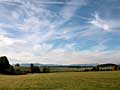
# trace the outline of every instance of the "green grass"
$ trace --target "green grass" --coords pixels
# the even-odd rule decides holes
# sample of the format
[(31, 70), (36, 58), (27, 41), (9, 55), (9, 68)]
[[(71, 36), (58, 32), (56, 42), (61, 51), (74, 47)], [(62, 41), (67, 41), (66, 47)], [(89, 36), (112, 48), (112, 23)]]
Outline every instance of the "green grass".
[(37, 74), (32, 74), (26, 75), (16, 76), (0, 75), (0, 90), (120, 90), (120, 72), (118, 71), (110, 71), (112, 72), (106, 71), (108, 72), (71, 72), (55, 73)]

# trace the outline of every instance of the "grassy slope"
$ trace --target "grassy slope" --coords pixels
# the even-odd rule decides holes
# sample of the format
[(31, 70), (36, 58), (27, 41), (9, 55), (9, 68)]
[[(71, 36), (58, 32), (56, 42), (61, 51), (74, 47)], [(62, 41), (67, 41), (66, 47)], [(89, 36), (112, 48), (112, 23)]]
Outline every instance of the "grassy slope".
[(57, 73), (39, 74), (34, 74), (18, 76), (14, 76), (0, 75), (0, 90), (120, 90), (120, 72), (114, 71), (112, 72), (71, 72)]

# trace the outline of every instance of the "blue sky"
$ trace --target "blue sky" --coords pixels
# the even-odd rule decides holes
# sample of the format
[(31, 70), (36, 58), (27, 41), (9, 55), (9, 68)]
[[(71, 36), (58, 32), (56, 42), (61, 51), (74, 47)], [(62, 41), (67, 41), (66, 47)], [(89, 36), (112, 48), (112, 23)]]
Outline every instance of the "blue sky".
[(10, 63), (36, 63), (57, 64), (78, 64), (101, 63), (120, 63), (120, 0), (0, 0), (0, 56), (5, 55), (9, 57)]

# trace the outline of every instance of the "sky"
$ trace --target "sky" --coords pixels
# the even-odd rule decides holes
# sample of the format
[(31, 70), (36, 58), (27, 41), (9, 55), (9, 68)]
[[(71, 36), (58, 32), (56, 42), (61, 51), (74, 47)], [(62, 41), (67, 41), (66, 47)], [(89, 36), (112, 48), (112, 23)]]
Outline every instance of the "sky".
[(120, 64), (120, 0), (0, 0), (0, 56), (7, 56), (11, 64), (20, 63), (31, 63), (52, 64), (92, 64), (111, 63)]

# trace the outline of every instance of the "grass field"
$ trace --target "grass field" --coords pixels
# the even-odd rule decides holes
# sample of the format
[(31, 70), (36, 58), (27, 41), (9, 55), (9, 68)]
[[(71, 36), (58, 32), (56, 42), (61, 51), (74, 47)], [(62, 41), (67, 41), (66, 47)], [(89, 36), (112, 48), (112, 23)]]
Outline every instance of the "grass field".
[(32, 74), (26, 75), (16, 76), (0, 75), (0, 90), (120, 90), (120, 72), (118, 71), (110, 71), (112, 72), (106, 71), (108, 72), (71, 72), (55, 73), (37, 74)]

